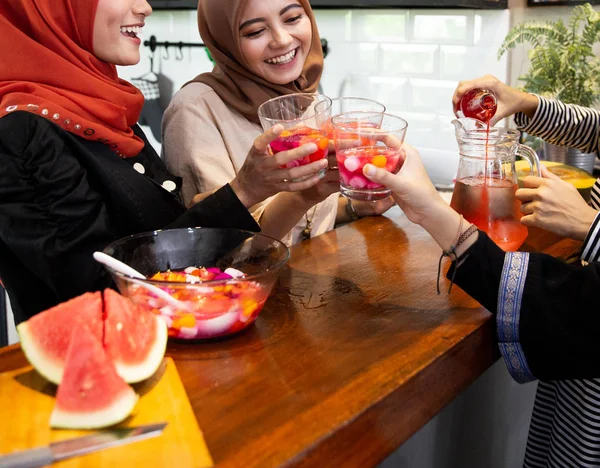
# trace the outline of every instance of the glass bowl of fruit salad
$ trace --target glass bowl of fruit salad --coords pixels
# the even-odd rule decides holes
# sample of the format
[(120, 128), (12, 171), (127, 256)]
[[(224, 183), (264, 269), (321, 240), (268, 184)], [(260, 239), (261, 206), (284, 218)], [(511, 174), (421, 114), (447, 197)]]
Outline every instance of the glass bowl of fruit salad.
[[(126, 275), (107, 267), (121, 293), (131, 299), (145, 309), (157, 314), (165, 320), (168, 326), (169, 338), (185, 340), (199, 340), (226, 336), (244, 329), (253, 323), (264, 305), (280, 271), (289, 258), (289, 250), (282, 242), (264, 235), (243, 230), (219, 228), (186, 228), (148, 232), (126, 237), (110, 244), (104, 249), (105, 253), (130, 266), (147, 278), (141, 279)], [(155, 286), (169, 294), (158, 294), (149, 285)]]

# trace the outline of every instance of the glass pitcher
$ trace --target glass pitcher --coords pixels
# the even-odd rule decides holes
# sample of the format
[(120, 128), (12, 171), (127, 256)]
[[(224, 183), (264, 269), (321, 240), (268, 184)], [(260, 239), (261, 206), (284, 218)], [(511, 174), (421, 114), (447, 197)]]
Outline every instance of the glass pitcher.
[(514, 196), (518, 187), (515, 166), (515, 160), (518, 155), (530, 163), (531, 174), (541, 176), (539, 158), (531, 148), (518, 143), (520, 132), (516, 130), (490, 127), (478, 120), (470, 118), (453, 119), (460, 157), (456, 181), (451, 202), (451, 206), (465, 218), (487, 234), (504, 251), (516, 251), (524, 242), (528, 234), (527, 228), (520, 223), (521, 213), (521, 202)]

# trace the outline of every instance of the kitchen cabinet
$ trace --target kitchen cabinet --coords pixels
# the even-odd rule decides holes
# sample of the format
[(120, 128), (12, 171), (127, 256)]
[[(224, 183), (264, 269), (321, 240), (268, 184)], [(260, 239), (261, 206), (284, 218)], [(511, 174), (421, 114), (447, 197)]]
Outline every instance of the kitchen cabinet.
[(570, 6), (581, 5), (587, 3), (594, 5), (600, 4), (600, 0), (527, 0), (527, 6), (563, 6), (565, 5)]
[(198, 1), (196, 0), (149, 0), (149, 4), (156, 10), (165, 9), (197, 9)]
[(462, 8), (485, 9), (503, 9), (507, 8), (507, 0), (309, 0), (314, 9), (323, 8), (418, 8)]
[[(507, 0), (309, 0), (314, 9), (325, 8), (433, 8), (463, 8), (486, 9), (503, 9), (507, 8)], [(148, 0), (152, 7), (157, 10), (164, 9), (197, 9), (197, 0)]]

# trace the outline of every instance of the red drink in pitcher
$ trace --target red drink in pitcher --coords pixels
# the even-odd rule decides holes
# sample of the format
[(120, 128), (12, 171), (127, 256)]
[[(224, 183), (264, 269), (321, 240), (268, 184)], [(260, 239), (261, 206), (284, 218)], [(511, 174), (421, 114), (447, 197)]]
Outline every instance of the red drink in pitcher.
[(465, 219), (474, 224), (481, 230), (486, 232), (489, 237), (504, 251), (515, 251), (523, 244), (528, 234), (527, 227), (523, 226), (520, 221), (522, 214), (520, 210), (521, 202), (514, 196), (518, 186), (510, 180), (490, 177), (485, 178), (481, 177), (468, 177), (457, 180), (455, 185), (451, 203), (451, 207), (463, 215)]

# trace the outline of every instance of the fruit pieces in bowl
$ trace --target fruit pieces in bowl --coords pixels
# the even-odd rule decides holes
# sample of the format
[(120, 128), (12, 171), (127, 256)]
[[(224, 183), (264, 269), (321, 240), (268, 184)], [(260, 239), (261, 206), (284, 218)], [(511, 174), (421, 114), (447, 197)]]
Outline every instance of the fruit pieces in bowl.
[[(124, 238), (109, 245), (103, 252), (129, 265), (148, 279), (137, 279), (112, 270), (107, 267), (122, 294), (130, 298), (142, 308), (160, 316), (167, 324), (170, 338), (181, 340), (199, 340), (226, 336), (245, 329), (255, 321), (264, 305), (281, 269), (289, 257), (289, 251), (283, 243), (264, 235), (243, 230), (222, 228), (185, 228), (150, 232)], [(159, 288), (181, 303), (180, 307), (154, 293), (147, 288), (149, 284)]]
[(167, 323), (169, 337), (187, 340), (211, 338), (232, 334), (245, 328), (253, 323), (268, 297), (269, 291), (263, 288), (259, 282), (243, 280), (245, 274), (231, 267), (222, 272), (219, 268), (191, 267), (181, 270), (169, 270), (155, 273), (150, 279), (157, 285), (161, 280), (170, 283), (160, 287), (186, 306), (186, 310), (167, 303), (142, 286), (131, 291), (131, 298), (158, 315)]

